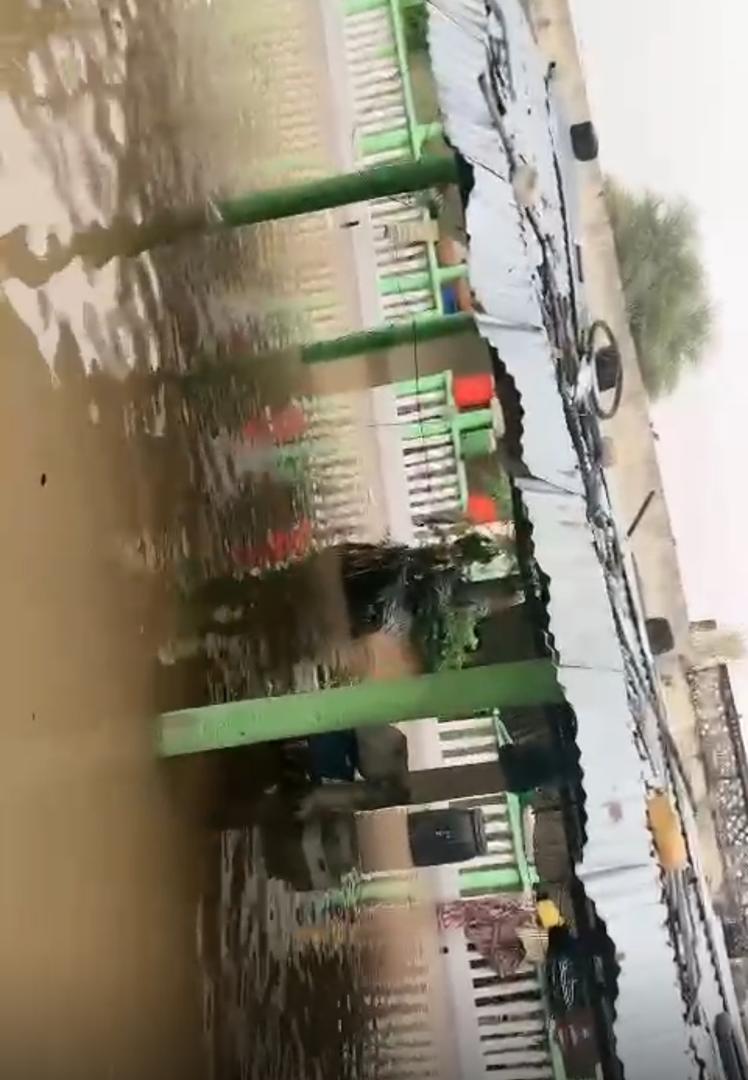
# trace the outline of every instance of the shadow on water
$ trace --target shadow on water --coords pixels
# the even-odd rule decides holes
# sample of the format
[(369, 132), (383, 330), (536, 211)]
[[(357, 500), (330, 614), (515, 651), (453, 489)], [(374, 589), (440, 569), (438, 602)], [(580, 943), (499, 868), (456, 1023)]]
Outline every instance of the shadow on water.
[[(221, 765), (201, 758), (169, 778), (153, 758), (151, 717), (161, 708), (292, 689), (302, 662), (333, 662), (348, 633), (335, 560), (323, 558), (257, 585), (233, 636), (209, 604), (183, 603), (200, 582), (236, 570), (238, 555), (304, 518), (308, 493), (271, 470), (257, 470), (227, 493), (221, 455), (242, 423), (315, 388), (291, 354), (228, 389), (219, 382), (187, 394), (173, 376), (198, 369), (205, 360), (282, 347), (315, 330), (298, 294), (321, 288), (341, 299), (325, 315), (324, 333), (342, 332), (348, 318), (346, 252), (327, 228), (288, 224), (202, 239), (96, 267), (118, 236), (165, 205), (191, 205), (218, 191), (277, 181), (291, 167), (326, 167), (324, 72), (314, 67), (316, 24), (305, 0), (284, 0), (271, 8), (229, 0), (207, 6), (177, 2), (37, 3), (11, 0), (0, 11), (0, 111), (4, 137), (0, 170), (0, 445), (3, 707), (0, 764), (0, 1072), (17, 1080), (70, 1077), (344, 1077), (361, 1075), (372, 1019), (361, 984), (361, 951), (293, 948), (298, 904), (290, 890), (266, 878), (256, 836), (245, 830), (206, 832), (203, 809), (226, 789)], [(278, 765), (272, 749), (241, 760), (241, 784), (258, 793), (273, 783)], [(79, 256), (76, 237), (102, 229), (104, 248)], [(288, 90), (284, 64), (296, 74)]]

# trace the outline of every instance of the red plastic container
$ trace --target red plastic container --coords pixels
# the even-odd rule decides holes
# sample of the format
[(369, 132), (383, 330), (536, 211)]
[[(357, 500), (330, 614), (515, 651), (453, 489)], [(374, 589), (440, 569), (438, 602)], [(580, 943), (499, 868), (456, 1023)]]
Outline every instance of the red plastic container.
[(268, 531), (265, 542), (234, 549), (234, 558), (238, 564), (260, 570), (279, 566), (303, 557), (307, 554), (313, 539), (313, 529), (310, 521), (304, 519), (287, 530)]
[(470, 375), (456, 376), (453, 380), (453, 391), (455, 403), (459, 409), (482, 408), (488, 407), (495, 394), (495, 386), (493, 376), (489, 373), (479, 373)]
[(475, 525), (483, 525), (493, 523), (499, 520), (499, 515), (497, 505), (493, 498), (483, 493), (470, 493), (468, 497), (467, 512), (467, 516), (471, 523)]
[(284, 444), (300, 438), (305, 434), (307, 427), (307, 419), (303, 409), (299, 404), (291, 403), (279, 412), (274, 414), (271, 420), (271, 428), (273, 440), (276, 444)]
[(300, 438), (305, 434), (307, 427), (307, 419), (302, 407), (295, 403), (290, 403), (280, 410), (267, 416), (251, 419), (244, 426), (243, 430), (245, 438), (252, 442), (265, 443), (273, 442), (277, 445), (282, 445)]

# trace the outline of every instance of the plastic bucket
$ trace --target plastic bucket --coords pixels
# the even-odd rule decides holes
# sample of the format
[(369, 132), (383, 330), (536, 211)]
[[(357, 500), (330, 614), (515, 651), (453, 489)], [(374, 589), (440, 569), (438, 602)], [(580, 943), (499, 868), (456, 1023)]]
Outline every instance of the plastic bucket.
[(491, 496), (478, 492), (468, 494), (467, 507), (467, 516), (471, 523), (475, 525), (483, 525), (493, 523), (499, 520), (498, 508), (495, 501)]
[(493, 377), (489, 372), (468, 375), (456, 376), (453, 381), (453, 393), (455, 404), (458, 409), (483, 408), (488, 407), (495, 394), (495, 386)]

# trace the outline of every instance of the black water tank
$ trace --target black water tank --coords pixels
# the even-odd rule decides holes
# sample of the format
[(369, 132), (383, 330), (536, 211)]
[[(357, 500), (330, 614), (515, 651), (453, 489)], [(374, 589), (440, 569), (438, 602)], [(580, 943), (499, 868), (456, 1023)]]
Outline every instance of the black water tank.
[(416, 811), (408, 815), (408, 826), (411, 855), (415, 866), (433, 866), (461, 862), (486, 853), (487, 847), (483, 815), (479, 809), (448, 808), (441, 810)]

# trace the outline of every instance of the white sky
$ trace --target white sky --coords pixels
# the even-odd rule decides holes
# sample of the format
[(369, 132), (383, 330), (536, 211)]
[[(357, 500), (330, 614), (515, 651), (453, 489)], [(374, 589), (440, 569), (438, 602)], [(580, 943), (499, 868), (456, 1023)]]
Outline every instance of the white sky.
[[(688, 377), (672, 397), (654, 409), (654, 425), (660, 436), (659, 451), (692, 618), (715, 618), (730, 626), (748, 627), (748, 365), (748, 27), (748, 0), (572, 0), (605, 171), (631, 186), (689, 198), (699, 211), (705, 256), (717, 311), (718, 333), (707, 362), (699, 373)], [(744, 715), (748, 715), (748, 663), (733, 669), (733, 684)]]

